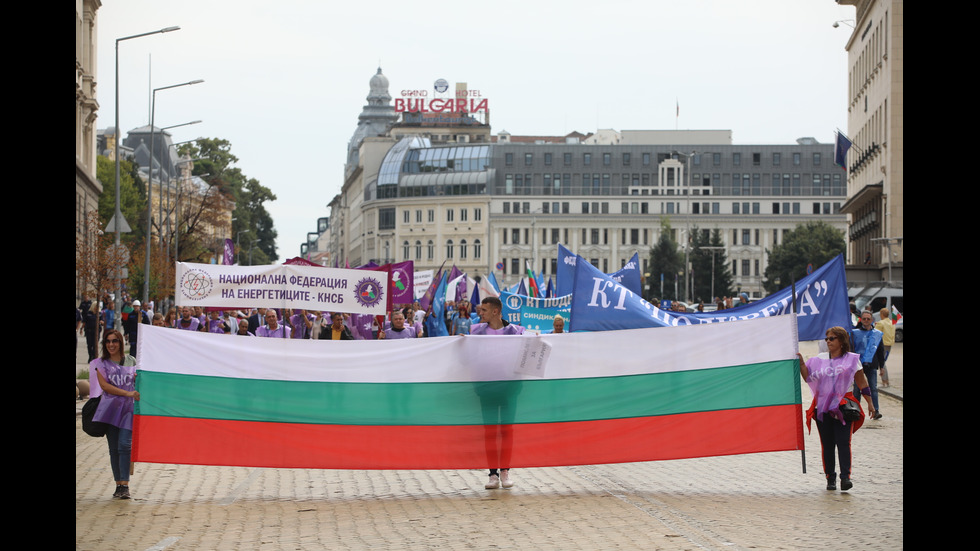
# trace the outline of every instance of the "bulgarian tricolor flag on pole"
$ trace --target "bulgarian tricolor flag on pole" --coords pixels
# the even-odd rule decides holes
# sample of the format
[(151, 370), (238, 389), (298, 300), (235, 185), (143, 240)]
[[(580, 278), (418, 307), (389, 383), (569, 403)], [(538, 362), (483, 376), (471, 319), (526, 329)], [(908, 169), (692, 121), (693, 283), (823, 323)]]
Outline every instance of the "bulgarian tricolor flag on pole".
[(795, 316), (776, 317), (702, 325), (539, 336), (475, 336), (384, 341), (337, 341), (325, 345), (312, 340), (241, 338), (144, 326), (140, 328), (136, 413), (134, 420), (133, 459), (142, 462), (296, 468), (395, 469), (488, 468), (500, 456), (508, 454), (507, 467), (555, 466), (660, 460), (803, 449), (802, 414)]
[(528, 297), (536, 298), (541, 296), (536, 279), (535, 274), (528, 261), (526, 261), (526, 267), (528, 279)]

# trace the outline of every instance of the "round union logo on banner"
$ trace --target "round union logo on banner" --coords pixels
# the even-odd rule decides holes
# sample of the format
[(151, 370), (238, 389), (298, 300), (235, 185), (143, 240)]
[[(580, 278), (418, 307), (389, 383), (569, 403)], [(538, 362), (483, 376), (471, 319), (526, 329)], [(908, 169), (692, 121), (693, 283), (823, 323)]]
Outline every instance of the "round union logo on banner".
[(183, 295), (189, 299), (194, 300), (201, 300), (208, 297), (213, 287), (213, 281), (210, 275), (202, 270), (189, 270), (183, 274), (179, 286)]
[(508, 307), (512, 309), (520, 309), (522, 306), (522, 299), (516, 295), (512, 295), (507, 298)]
[(449, 84), (445, 79), (440, 78), (435, 81), (434, 86), (435, 91), (439, 93), (443, 93), (448, 90)]
[(361, 306), (373, 307), (379, 304), (382, 299), (383, 292), (383, 288), (379, 280), (370, 277), (366, 277), (358, 282), (355, 287), (355, 298)]

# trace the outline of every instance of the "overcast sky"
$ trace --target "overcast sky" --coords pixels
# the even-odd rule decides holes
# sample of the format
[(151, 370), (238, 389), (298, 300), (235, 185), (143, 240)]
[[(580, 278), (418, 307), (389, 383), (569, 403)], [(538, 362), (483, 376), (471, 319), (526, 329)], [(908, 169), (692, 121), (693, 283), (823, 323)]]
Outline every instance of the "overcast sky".
[(390, 94), (398, 98), (401, 90), (429, 89), (437, 78), (466, 83), (488, 100), (493, 133), (562, 135), (575, 130), (585, 133), (598, 129), (731, 129), (735, 144), (785, 144), (807, 135), (829, 144), (836, 128), (846, 129), (846, 42), (852, 29), (846, 24), (833, 28), (835, 20), (854, 20), (854, 9), (828, 0), (691, 0), (683, 2), (608, 0), (601, 2), (534, 0), (480, 2), (313, 1), (105, 0), (98, 14), (98, 73), (99, 129), (114, 125), (114, 53), (115, 39), (175, 25), (181, 30), (120, 43), (120, 125), (124, 132), (149, 123), (149, 90), (201, 78), (206, 83), (157, 92), (156, 125), (164, 127), (200, 119), (204, 123), (171, 130), (175, 142), (204, 137), (229, 139), (242, 171), (271, 189), (279, 199), (267, 206), (276, 224), (280, 260), (295, 256), (319, 217), (330, 215), (326, 205), (341, 189), (347, 146), (369, 91), (368, 83), (380, 64), (390, 83)]

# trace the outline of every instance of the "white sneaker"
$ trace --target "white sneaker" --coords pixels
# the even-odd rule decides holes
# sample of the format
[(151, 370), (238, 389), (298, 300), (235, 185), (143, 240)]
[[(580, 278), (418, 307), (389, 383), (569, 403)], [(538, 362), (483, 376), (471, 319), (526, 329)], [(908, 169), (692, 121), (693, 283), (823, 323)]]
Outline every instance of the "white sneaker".
[(500, 478), (496, 475), (490, 475), (488, 483), (485, 484), (485, 489), (498, 489), (500, 486)]
[(509, 474), (509, 470), (500, 470), (500, 481), (503, 488), (509, 488), (513, 487), (514, 483), (510, 478)]

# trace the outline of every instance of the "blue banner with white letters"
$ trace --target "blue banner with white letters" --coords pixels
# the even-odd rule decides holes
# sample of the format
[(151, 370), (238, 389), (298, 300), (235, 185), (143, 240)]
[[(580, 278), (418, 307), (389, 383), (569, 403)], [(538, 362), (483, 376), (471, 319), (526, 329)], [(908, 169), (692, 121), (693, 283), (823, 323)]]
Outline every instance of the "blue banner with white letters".
[(522, 322), (522, 310), (526, 307), (542, 310), (546, 309), (552, 311), (551, 318), (560, 313), (568, 313), (572, 297), (568, 296), (549, 298), (537, 298), (510, 292), (506, 290), (502, 290), (499, 297), (502, 303), (502, 317), (509, 322), (520, 325)]
[[(708, 313), (683, 313), (661, 310), (584, 261), (575, 263), (572, 302), (572, 331), (596, 331), (652, 327), (716, 323), (780, 315), (793, 314), (792, 288), (786, 288), (756, 302), (730, 309)], [(850, 327), (850, 316), (843, 256), (840, 255), (796, 283), (797, 320), (800, 340), (818, 340), (823, 338), (827, 329), (834, 326)]]
[[(562, 245), (558, 243), (558, 251), (556, 292), (557, 296), (564, 296), (573, 293), (576, 262), (580, 257)], [(637, 295), (642, 295), (642, 275), (640, 271), (638, 254), (634, 253), (633, 257), (618, 271), (607, 275)]]

